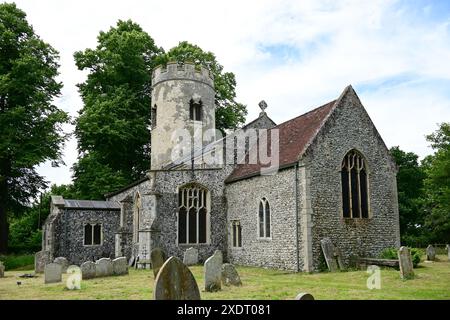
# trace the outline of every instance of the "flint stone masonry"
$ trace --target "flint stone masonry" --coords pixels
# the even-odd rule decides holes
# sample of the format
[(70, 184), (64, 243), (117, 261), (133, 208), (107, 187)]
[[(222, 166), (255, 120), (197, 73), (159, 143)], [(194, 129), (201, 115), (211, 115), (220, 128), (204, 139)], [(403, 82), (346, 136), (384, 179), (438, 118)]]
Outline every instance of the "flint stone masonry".
[(67, 269), (69, 265), (69, 264), (68, 260), (64, 257), (56, 257), (53, 262), (61, 265), (63, 274), (64, 273), (66, 273)]
[(36, 253), (35, 254), (35, 273), (43, 273), (44, 271), (45, 265), (52, 262), (50, 251), (43, 250)]
[(188, 266), (198, 264), (199, 260), (198, 259), (198, 250), (195, 248), (191, 247), (186, 250), (184, 256), (183, 263)]
[(154, 300), (200, 300), (200, 292), (195, 279), (188, 267), (183, 264), (177, 257), (170, 257), (162, 266), (155, 280), (154, 289)]
[(82, 279), (91, 279), (96, 277), (96, 265), (94, 262), (90, 261), (87, 261), (81, 264)]
[(126, 257), (120, 257), (118, 258), (117, 258), (112, 261), (113, 267), (113, 274), (116, 275), (123, 275), (128, 274), (128, 266), (127, 262)]
[(160, 269), (166, 260), (166, 255), (164, 251), (159, 248), (156, 248), (152, 250), (150, 255), (151, 257), (151, 262), (154, 275), (155, 279)]
[(240, 277), (234, 265), (227, 263), (226, 263), (222, 265), (222, 283), (226, 286), (241, 286), (242, 284)]
[(431, 245), (429, 245), (426, 249), (426, 260), (431, 261), (435, 261), (436, 257), (436, 252), (435, 248)]
[(111, 259), (107, 258), (102, 258), (96, 261), (96, 277), (102, 277), (109, 276), (113, 275), (113, 265)]
[(223, 261), (222, 253), (217, 250), (214, 255), (207, 259), (204, 265), (205, 291), (209, 292), (213, 292), (221, 290), (222, 267)]
[(413, 265), (411, 256), (410, 251), (407, 247), (402, 246), (398, 251), (399, 262), (400, 270), (400, 274), (402, 279), (409, 279), (413, 277), (414, 277)]
[(56, 263), (50, 263), (46, 265), (45, 264), (44, 273), (44, 280), (45, 284), (61, 282), (62, 280), (62, 267), (60, 264)]

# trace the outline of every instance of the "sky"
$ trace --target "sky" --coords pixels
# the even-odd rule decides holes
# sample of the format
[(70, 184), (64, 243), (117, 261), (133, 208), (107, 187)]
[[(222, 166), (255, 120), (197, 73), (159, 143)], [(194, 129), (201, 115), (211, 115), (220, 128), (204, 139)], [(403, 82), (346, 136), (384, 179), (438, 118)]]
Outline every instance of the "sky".
[[(234, 72), (237, 82), (237, 101), (246, 104), (248, 108), (247, 123), (257, 117), (260, 111), (258, 101), (265, 100), (268, 105), (266, 112), (275, 122), (280, 123), (306, 112), (338, 97), (348, 84), (353, 86), (388, 147), (396, 146), (419, 155), (420, 159), (433, 152), (424, 136), (438, 129), (438, 123), (450, 120), (450, 1), (404, 0), (353, 1), (311, 0), (284, 1), (256, 0), (197, 1), (79, 0), (15, 0), (18, 7), (25, 11), (29, 22), (40, 37), (60, 52), (60, 79), (64, 85), (61, 96), (56, 99), (55, 104), (75, 118), (82, 104), (75, 84), (85, 81), (86, 73), (77, 69), (73, 57), (73, 52), (96, 47), (96, 38), (100, 31), (106, 31), (120, 19), (130, 19), (139, 24), (155, 40), (156, 44), (168, 50), (182, 41), (188, 41), (214, 53), (226, 72)], [(55, 168), (48, 163), (39, 166), (38, 171), (51, 183), (62, 184), (71, 182), (71, 166), (77, 159), (76, 139), (72, 138), (65, 144), (63, 159), (66, 165)], [(73, 132), (73, 126), (65, 125), (66, 132)]]

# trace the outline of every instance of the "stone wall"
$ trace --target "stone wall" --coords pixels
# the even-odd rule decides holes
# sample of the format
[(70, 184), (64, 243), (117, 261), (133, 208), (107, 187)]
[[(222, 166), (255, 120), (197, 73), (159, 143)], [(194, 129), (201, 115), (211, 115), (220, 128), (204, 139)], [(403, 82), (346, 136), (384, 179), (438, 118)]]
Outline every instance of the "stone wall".
[[(280, 171), (272, 176), (260, 176), (235, 182), (227, 185), (226, 193), (228, 201), (228, 246), (230, 261), (235, 264), (285, 269), (292, 270), (297, 270), (296, 220), (295, 201), (295, 167)], [(260, 239), (258, 233), (258, 218), (259, 202), (264, 197), (269, 201), (271, 212), (271, 239)], [(231, 220), (240, 220), (242, 228), (242, 248), (232, 248)], [(300, 256), (298, 268), (303, 269), (303, 260)], [(299, 237), (301, 240), (301, 232), (299, 227)]]
[[(318, 268), (321, 252), (320, 239), (328, 237), (339, 247), (347, 264), (351, 261), (351, 257), (357, 255), (368, 257), (376, 257), (385, 247), (396, 247), (400, 245), (398, 206), (396, 186), (396, 168), (389, 155), (387, 149), (355, 93), (351, 88), (343, 97), (341, 102), (330, 117), (303, 159), (304, 166), (306, 165), (312, 211), (312, 245), (314, 268)], [(342, 214), (341, 163), (346, 153), (354, 148), (361, 152), (366, 159), (369, 169), (368, 175), (369, 185), (369, 219), (344, 219)]]

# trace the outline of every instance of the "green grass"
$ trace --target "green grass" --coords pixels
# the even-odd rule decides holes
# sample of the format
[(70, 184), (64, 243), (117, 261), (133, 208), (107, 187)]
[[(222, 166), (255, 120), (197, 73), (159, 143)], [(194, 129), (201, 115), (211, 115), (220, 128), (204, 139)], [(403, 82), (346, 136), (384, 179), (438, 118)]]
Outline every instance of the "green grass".
[[(381, 289), (367, 290), (366, 282), (369, 275), (365, 271), (353, 270), (345, 272), (333, 273), (328, 272), (311, 274), (287, 272), (276, 270), (248, 267), (237, 267), (243, 283), (243, 287), (223, 287), (222, 291), (214, 293), (204, 292), (203, 266), (190, 267), (198, 283), (201, 293), (202, 299), (292, 299), (300, 292), (309, 292), (317, 299), (441, 299), (450, 299), (450, 264), (445, 256), (439, 256), (439, 261), (428, 263), (422, 262), (419, 267), (415, 269), (415, 279), (405, 281), (400, 279), (399, 271), (388, 268), (381, 270)], [(73, 291), (65, 289), (65, 274), (62, 283), (45, 285), (41, 273), (37, 278), (27, 279), (18, 278), (20, 274), (33, 272), (31, 271), (7, 271), (4, 278), (0, 278), (0, 300), (11, 299), (146, 299), (152, 299), (154, 281), (152, 270), (138, 270), (130, 269), (130, 275), (83, 280), (81, 290)], [(23, 285), (17, 286), (16, 281), (21, 281)]]
[(34, 267), (34, 255), (32, 254), (29, 254), (25, 255), (14, 255), (0, 256), (0, 261), (2, 261), (4, 265), (6, 270), (26, 270), (33, 269)]

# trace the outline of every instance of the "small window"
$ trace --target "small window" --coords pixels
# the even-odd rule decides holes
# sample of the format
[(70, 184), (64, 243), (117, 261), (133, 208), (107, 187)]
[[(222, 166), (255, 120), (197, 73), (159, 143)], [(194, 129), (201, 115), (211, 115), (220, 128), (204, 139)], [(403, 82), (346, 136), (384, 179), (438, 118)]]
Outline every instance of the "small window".
[(266, 198), (262, 198), (262, 199), (259, 203), (258, 221), (259, 231), (259, 237), (262, 238), (270, 238), (271, 236), (271, 217), (270, 206), (268, 201)]
[(231, 222), (232, 224), (232, 247), (242, 247), (242, 227), (240, 223), (240, 220), (235, 220)]
[(102, 225), (100, 224), (94, 224), (96, 225), (90, 224), (86, 224), (84, 227), (84, 245), (88, 246), (89, 245), (101, 245), (102, 241)]
[(157, 122), (157, 105), (155, 104), (152, 109), (151, 112), (151, 121), (153, 129), (155, 126), (156, 128)]
[(202, 108), (202, 102), (200, 101), (197, 102), (192, 99), (190, 101), (190, 120), (198, 121), (202, 121), (202, 115), (203, 117)]

